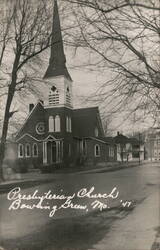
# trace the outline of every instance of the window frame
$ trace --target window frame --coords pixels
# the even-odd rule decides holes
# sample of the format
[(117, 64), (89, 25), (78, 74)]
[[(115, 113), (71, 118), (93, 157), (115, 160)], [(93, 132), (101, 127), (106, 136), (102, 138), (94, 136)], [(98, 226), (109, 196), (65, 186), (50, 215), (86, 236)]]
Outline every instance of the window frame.
[[(24, 158), (24, 145), (20, 143), (19, 145), (18, 143), (18, 158)], [(22, 147), (22, 156), (20, 153), (20, 147)]]
[(110, 145), (109, 148), (109, 157), (112, 157), (113, 159), (114, 155), (114, 147)]
[(70, 115), (68, 121), (68, 125), (69, 131), (67, 132), (72, 132), (72, 121)]
[[(32, 148), (32, 153), (33, 157), (38, 157), (38, 147), (37, 143), (33, 143)], [(35, 154), (34, 148), (36, 145), (37, 154)]]
[(97, 125), (94, 130), (95, 137), (98, 137), (99, 135), (99, 131)]
[[(25, 156), (26, 158), (30, 158), (31, 156), (31, 145), (28, 143), (26, 143), (25, 146)], [(27, 146), (29, 149), (29, 156), (27, 153)]]
[(72, 131), (72, 121), (71, 116), (68, 116), (67, 114), (66, 119), (66, 131), (71, 133)]
[[(49, 116), (48, 120), (48, 124), (49, 130), (48, 128), (49, 132), (55, 132), (55, 120), (53, 116)], [(52, 128), (52, 129), (51, 130), (51, 128)]]
[(54, 119), (54, 132), (60, 132), (61, 130), (61, 120), (59, 115), (56, 115)]
[[(100, 157), (101, 155), (101, 149), (99, 144), (95, 144), (94, 149), (94, 156), (96, 157)], [(98, 155), (97, 152), (97, 146), (98, 148)]]

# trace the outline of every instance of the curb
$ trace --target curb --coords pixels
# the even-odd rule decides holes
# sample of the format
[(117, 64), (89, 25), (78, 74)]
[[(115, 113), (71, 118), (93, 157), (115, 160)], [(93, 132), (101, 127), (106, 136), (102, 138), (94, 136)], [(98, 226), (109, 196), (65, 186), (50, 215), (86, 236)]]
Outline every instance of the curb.
[(136, 164), (136, 165), (120, 166), (104, 168), (99, 169), (97, 168), (98, 169), (84, 170), (77, 172), (77, 174), (79, 174), (88, 173), (86, 174), (93, 173), (93, 174), (96, 173), (111, 172), (112, 172), (126, 169), (134, 167), (138, 167), (143, 165), (141, 164), (142, 165)]
[[(4, 183), (0, 184), (0, 194), (3, 194), (8, 192), (12, 189), (18, 185), (22, 190), (22, 188), (24, 189), (36, 186), (41, 184), (50, 183), (55, 179), (55, 176), (52, 177), (54, 178), (44, 179), (31, 179), (19, 181), (15, 181), (8, 183)], [(66, 174), (93, 174), (107, 172), (111, 172), (123, 170), (128, 168), (137, 167), (141, 165), (135, 164), (137, 165), (122, 166), (124, 167), (119, 166), (107, 168), (107, 167), (99, 169), (96, 169), (84, 170), (76, 172), (68, 173), (63, 173)], [(54, 173), (57, 175), (63, 174), (61, 173)]]

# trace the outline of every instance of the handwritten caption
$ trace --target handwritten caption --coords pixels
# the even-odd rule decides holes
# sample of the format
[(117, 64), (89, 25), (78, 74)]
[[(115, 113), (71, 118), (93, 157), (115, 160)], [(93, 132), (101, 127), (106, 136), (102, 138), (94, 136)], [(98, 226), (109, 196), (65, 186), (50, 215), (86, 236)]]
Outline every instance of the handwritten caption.
[(65, 194), (64, 190), (62, 188), (58, 194), (54, 193), (50, 190), (41, 194), (39, 190), (35, 190), (32, 194), (23, 194), (20, 187), (15, 187), (8, 193), (7, 198), (11, 203), (8, 209), (11, 210), (25, 209), (34, 210), (32, 209), (48, 210), (49, 214), (49, 217), (53, 217), (59, 210), (65, 209), (82, 210), (86, 212), (95, 209), (102, 211), (105, 209), (110, 208), (110, 202), (116, 200), (118, 204), (124, 208), (128, 208), (132, 205), (132, 201), (124, 201), (119, 198), (119, 192), (116, 186), (108, 193), (96, 193), (94, 185), (90, 188), (83, 188), (69, 195)]

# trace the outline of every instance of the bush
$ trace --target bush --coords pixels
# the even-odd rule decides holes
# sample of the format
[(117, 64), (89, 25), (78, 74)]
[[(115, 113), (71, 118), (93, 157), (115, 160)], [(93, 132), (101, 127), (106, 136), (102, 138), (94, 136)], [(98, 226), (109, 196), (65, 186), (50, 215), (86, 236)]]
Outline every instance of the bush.
[(27, 160), (23, 159), (17, 159), (17, 160), (14, 167), (14, 171), (17, 173), (27, 173), (28, 171), (29, 166), (29, 162)]
[(45, 165), (47, 166), (41, 165), (40, 169), (41, 171), (41, 173), (51, 173), (53, 170), (53, 164), (52, 166), (50, 165)]
[(42, 160), (38, 158), (33, 158), (32, 161), (32, 163), (35, 169), (40, 169), (41, 167)]

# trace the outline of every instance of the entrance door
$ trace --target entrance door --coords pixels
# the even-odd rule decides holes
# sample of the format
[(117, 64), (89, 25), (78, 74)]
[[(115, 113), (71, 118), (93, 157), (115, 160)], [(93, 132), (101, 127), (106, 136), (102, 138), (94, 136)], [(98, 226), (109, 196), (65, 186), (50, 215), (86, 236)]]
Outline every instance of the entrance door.
[(47, 161), (50, 165), (51, 164), (56, 162), (56, 142), (54, 141), (48, 141), (47, 144)]
[(55, 163), (56, 161), (56, 142), (53, 141), (51, 144), (51, 163)]

